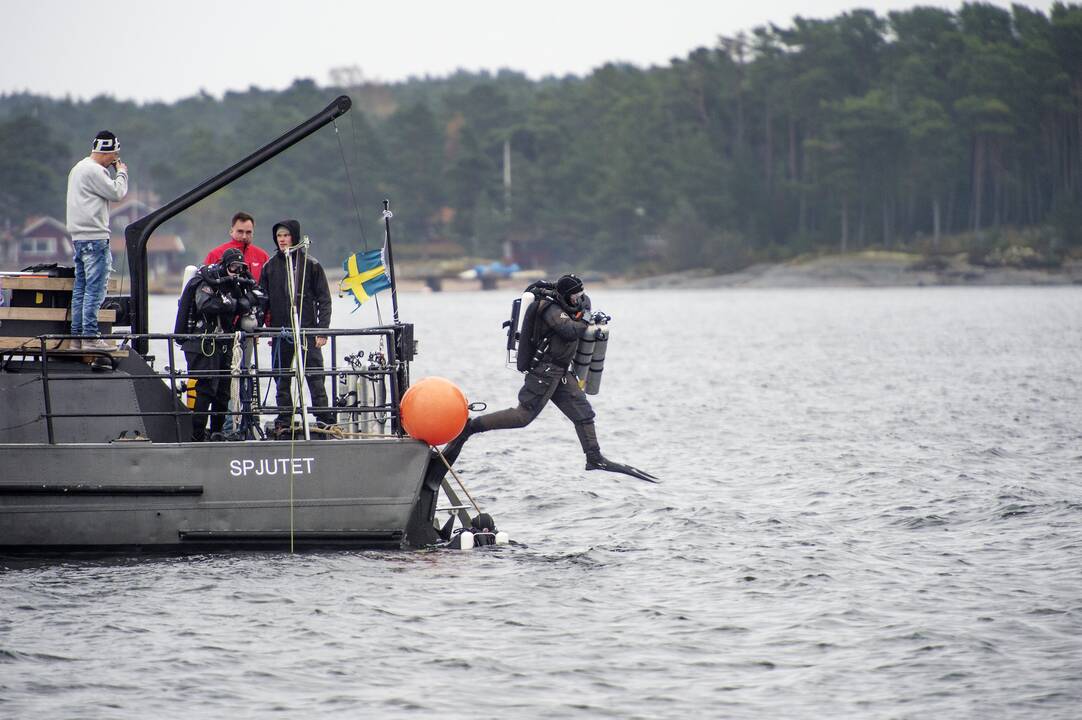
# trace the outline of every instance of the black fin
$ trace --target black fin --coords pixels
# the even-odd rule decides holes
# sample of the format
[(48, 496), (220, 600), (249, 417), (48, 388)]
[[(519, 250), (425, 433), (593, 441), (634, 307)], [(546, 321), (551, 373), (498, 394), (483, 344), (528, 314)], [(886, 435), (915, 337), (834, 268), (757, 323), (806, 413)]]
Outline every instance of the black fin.
[(632, 466), (614, 462), (602, 457), (594, 461), (588, 460), (585, 467), (586, 470), (601, 470), (623, 474), (652, 483), (659, 484), (660, 480), (651, 474)]

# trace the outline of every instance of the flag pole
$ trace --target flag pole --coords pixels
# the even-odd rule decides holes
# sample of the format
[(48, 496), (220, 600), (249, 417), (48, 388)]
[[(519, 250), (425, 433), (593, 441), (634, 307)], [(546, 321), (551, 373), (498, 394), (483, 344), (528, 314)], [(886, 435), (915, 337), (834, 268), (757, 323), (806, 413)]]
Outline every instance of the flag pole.
[(399, 325), (399, 317), (397, 299), (397, 293), (391, 239), (390, 221), (393, 215), (389, 208), (389, 199), (384, 199), (383, 204), (383, 216), (385, 224), (385, 244), (391, 289), (393, 318), (394, 325)]

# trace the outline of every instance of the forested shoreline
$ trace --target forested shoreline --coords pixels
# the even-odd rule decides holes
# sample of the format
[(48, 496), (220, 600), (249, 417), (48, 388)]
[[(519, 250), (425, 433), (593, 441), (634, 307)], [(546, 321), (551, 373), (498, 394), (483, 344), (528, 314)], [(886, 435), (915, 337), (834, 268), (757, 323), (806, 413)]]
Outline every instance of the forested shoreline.
[[(397, 240), (422, 255), (425, 247), (458, 243), (469, 257), (499, 257), (509, 242), (520, 263), (642, 273), (702, 267), (720, 271), (812, 253), (898, 248), (932, 255), (965, 252), (975, 262), (1054, 266), (1082, 250), (1082, 6), (1057, 4), (1049, 12), (969, 3), (954, 11), (922, 7), (885, 15), (857, 9), (830, 19), (795, 18), (788, 24), (758, 28), (650, 69), (610, 63), (587, 76), (530, 80), (518, 72), (468, 73), (389, 84), (366, 83), (357, 72), (332, 72), (333, 85), (300, 79), (283, 92), (250, 88), (217, 98), (205, 94), (170, 103), (141, 104), (105, 96), (86, 101), (23, 94), (0, 96), (0, 221), (16, 226), (32, 214), (63, 216), (64, 178), (97, 129), (116, 130), (136, 188), (153, 191), (167, 201), (327, 105), (339, 92), (351, 95), (356, 109), (337, 123), (175, 220), (194, 251), (221, 240), (229, 217), (239, 207), (254, 213), (267, 232), (276, 218), (295, 216), (331, 260), (364, 243), (378, 244), (378, 204), (388, 196), (396, 213)], [(504, 183), (509, 149), (511, 187)]]

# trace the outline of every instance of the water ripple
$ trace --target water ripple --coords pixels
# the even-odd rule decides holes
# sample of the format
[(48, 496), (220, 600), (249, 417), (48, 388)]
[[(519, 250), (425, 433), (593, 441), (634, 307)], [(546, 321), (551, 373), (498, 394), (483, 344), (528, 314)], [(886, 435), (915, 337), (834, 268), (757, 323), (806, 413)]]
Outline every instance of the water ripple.
[[(603, 393), (593, 399), (605, 455), (648, 468), (665, 480), (657, 487), (616, 475), (584, 471), (573, 431), (557, 410), (546, 410), (528, 429), (481, 434), (467, 445), (460, 464), (472, 492), (520, 544), (470, 553), (426, 552), (240, 553), (187, 556), (32, 560), (0, 558), (0, 715), (14, 717), (265, 717), (426, 717), (455, 710), (513, 717), (726, 718), (1007, 717), (1075, 718), (1082, 699), (1082, 493), (1079, 489), (1082, 333), (1072, 330), (1082, 313), (1082, 289), (823, 290), (642, 293), (598, 292), (594, 304), (617, 316)], [(461, 384), (469, 397), (503, 408), (517, 393), (518, 375), (491, 367), (492, 337), (451, 335), (461, 316), (498, 329), (507, 305), (480, 294), (404, 295), (424, 344), (413, 375), (443, 374)], [(705, 319), (693, 333), (671, 333), (673, 306), (692, 308)], [(664, 348), (674, 362), (661, 372), (635, 348)], [(176, 302), (157, 306), (167, 321)]]

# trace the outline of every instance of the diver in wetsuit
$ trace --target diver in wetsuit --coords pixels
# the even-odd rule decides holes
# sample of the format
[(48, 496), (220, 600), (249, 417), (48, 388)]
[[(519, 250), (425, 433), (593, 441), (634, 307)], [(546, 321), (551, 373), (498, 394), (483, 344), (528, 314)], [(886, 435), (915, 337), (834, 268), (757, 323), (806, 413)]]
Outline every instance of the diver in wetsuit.
[(188, 372), (196, 374), (193, 426), (193, 441), (207, 440), (206, 416), (201, 414), (210, 409), (210, 434), (222, 432), (230, 393), (230, 379), (227, 374), (233, 351), (233, 340), (214, 340), (205, 335), (234, 332), (237, 320), (263, 305), (262, 297), (256, 289), (240, 249), (227, 249), (218, 263), (201, 266), (182, 293), (174, 333), (199, 335), (178, 341), (185, 355)]
[(586, 316), (591, 307), (582, 282), (577, 276), (569, 274), (561, 277), (554, 286), (548, 283), (537, 283), (529, 289), (539, 289), (542, 294), (536, 317), (538, 338), (536, 361), (526, 373), (523, 386), (518, 395), (519, 406), (469, 419), (461, 434), (449, 443), (443, 452), (449, 463), (453, 462), (470, 436), (492, 430), (525, 427), (533, 421), (549, 401), (556, 405), (573, 423), (586, 459), (585, 470), (604, 470), (623, 473), (654, 483), (657, 478), (633, 467), (610, 461), (601, 454), (594, 423), (595, 413), (570, 367), (580, 340), (590, 327)]

